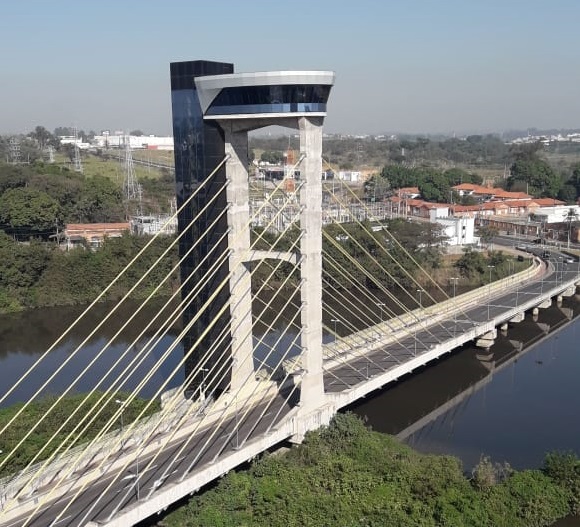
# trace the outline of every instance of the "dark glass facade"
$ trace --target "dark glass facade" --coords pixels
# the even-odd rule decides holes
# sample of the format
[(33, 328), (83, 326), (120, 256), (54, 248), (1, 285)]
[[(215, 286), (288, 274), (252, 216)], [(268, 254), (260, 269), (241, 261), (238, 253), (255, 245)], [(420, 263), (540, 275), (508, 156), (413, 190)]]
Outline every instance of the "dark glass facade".
[[(189, 384), (188, 390), (197, 390), (201, 385), (208, 395), (214, 389), (223, 390), (229, 382), (229, 373), (220, 383), (218, 370), (230, 361), (229, 310), (225, 309), (223, 315), (218, 313), (229, 299), (229, 286), (226, 280), (228, 272), (227, 247), (227, 236), (220, 242), (220, 237), (228, 230), (225, 214), (217, 220), (227, 205), (225, 186), (226, 175), (224, 166), (210, 178), (210, 174), (225, 156), (224, 139), (221, 129), (215, 124), (204, 121), (194, 81), (199, 76), (233, 73), (233, 64), (204, 61), (170, 63), (177, 204), (178, 208), (201, 186), (200, 191), (178, 216), (179, 232), (184, 232), (179, 248), (180, 256), (184, 256), (197, 240), (198, 244), (181, 265), (182, 297), (184, 301), (195, 288), (198, 292), (182, 317), (184, 325), (188, 324), (198, 312), (202, 314), (188, 332), (183, 341), (186, 352), (201, 338), (191, 357), (187, 360), (185, 371), (186, 377), (199, 366), (214, 373), (205, 374), (202, 370)], [(199, 219), (192, 223), (193, 219), (212, 197), (216, 198), (211, 206)], [(226, 337), (207, 360), (202, 358), (226, 333)], [(218, 293), (208, 308), (202, 311), (202, 307), (218, 288)], [(218, 320), (203, 338), (202, 333), (213, 324)]]
[(211, 103), (205, 115), (223, 115), (269, 113), (299, 113), (326, 112), (326, 105), (331, 87), (327, 85), (270, 85), (266, 86), (249, 86), (224, 88)]

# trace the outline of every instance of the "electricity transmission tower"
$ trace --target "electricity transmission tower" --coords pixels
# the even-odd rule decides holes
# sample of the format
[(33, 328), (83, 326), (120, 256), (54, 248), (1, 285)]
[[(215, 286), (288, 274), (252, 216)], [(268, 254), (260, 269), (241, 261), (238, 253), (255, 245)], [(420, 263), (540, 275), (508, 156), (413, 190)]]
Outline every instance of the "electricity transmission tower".
[(79, 173), (83, 173), (83, 168), (82, 163), (78, 141), (78, 134), (76, 126), (74, 129), (74, 156), (73, 161), (74, 171)]
[(137, 207), (136, 213), (140, 216), (142, 207), (141, 206), (142, 191), (141, 187), (138, 183), (135, 172), (130, 143), (130, 135), (124, 135), (125, 151), (125, 175), (123, 183), (123, 191), (127, 212), (129, 213), (128, 206), (132, 203), (136, 203)]

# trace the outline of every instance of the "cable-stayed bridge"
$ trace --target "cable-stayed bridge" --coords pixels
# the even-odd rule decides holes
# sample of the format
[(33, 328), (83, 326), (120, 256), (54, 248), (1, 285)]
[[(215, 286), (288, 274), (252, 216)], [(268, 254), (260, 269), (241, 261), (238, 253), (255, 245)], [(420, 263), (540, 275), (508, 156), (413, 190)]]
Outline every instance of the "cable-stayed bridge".
[[(0, 525), (17, 526), (131, 525), (164, 509), (260, 453), (288, 441), (300, 442), (306, 432), (326, 424), (338, 410), (471, 340), (487, 350), (494, 342), (496, 327), (521, 320), (525, 311), (547, 306), (554, 297), (574, 294), (579, 277), (578, 266), (533, 259), (523, 272), (492, 282), (492, 267), (486, 287), (434, 303), (429, 290), (439, 287), (408, 250), (378, 221), (371, 225), (354, 215), (351, 222), (322, 229), (322, 124), (333, 75), (327, 72), (275, 72), (236, 75), (228, 64), (201, 62), (172, 64), (172, 80), (179, 231), (174, 243), (179, 247), (179, 262), (167, 266), (168, 248), (92, 331), (46, 379), (36, 379), (35, 368), (50, 356), (60, 339), (0, 399), (0, 403), (23, 383), (37, 383), (33, 395), (0, 431), (0, 468), (17, 458), (36, 428), (58, 409), (59, 400), (74, 391), (77, 380), (93, 376), (95, 388), (61, 424), (19, 472), (2, 479)], [(302, 151), (289, 173), (301, 172), (291, 192), (280, 183), (275, 202), (265, 196), (262, 206), (276, 209), (259, 231), (250, 232), (261, 208), (248, 206), (247, 131), (277, 123), (297, 129)], [(159, 286), (145, 292), (142, 303), (54, 403), (33, 428), (17, 438), (11, 434), (23, 412), (46, 391), (53, 376), (74, 364), (74, 357), (100, 328), (114, 320), (121, 304), (160, 268)], [(99, 358), (175, 274), (181, 274), (180, 286), (118, 359), (128, 364), (114, 376), (97, 369)], [(146, 419), (145, 410), (134, 420), (123, 422), (124, 413), (150, 377), (164, 370), (164, 379), (153, 398), (162, 400), (161, 410)], [(177, 339), (166, 348), (148, 374), (135, 380), (133, 372), (179, 320), (183, 322)], [(332, 196), (345, 211), (353, 201), (361, 208), (367, 206), (353, 193)], [(168, 372), (166, 359), (180, 342), (185, 346), (183, 359)], [(88, 441), (88, 432), (107, 406), (116, 410)], [(182, 387), (168, 391), (169, 379), (182, 369), (186, 376)], [(154, 237), (124, 270), (124, 275), (153, 245)], [(290, 210), (299, 216), (294, 224), (276, 221)], [(114, 289), (118, 276), (84, 313)], [(121, 390), (130, 396), (119, 400)]]

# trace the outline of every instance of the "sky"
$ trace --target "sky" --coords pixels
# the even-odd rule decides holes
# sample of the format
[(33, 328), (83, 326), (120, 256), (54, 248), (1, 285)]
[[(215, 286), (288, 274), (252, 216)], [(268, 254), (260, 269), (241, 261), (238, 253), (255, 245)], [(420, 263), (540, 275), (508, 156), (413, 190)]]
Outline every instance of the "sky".
[(326, 133), (365, 134), (407, 133), (444, 134), (484, 133), (531, 128), (580, 128), (580, 0), (274, 0), (25, 0), (4, 0), (0, 12), (0, 133), (26, 133), (39, 124), (51, 130), (58, 126), (75, 126), (84, 130), (138, 130), (157, 135), (171, 135), (169, 62), (201, 59), (234, 62), (236, 72), (276, 70), (333, 70), (337, 77), (329, 100)]

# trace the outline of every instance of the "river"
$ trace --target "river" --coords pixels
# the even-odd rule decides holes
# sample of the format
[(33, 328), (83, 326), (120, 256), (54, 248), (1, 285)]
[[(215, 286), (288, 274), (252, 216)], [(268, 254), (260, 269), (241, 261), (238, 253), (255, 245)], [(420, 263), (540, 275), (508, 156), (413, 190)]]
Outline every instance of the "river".
[[(580, 351), (577, 344), (580, 333), (580, 299), (578, 295), (541, 312), (535, 320), (529, 313), (523, 322), (511, 326), (506, 334), (499, 333), (495, 345), (487, 352), (468, 345), (356, 405), (351, 410), (364, 417), (374, 430), (397, 435), (419, 451), (454, 455), (460, 458), (468, 472), (484, 454), (496, 462), (506, 462), (516, 469), (540, 467), (546, 451), (557, 450), (580, 452), (580, 392), (577, 388), (580, 369)], [(112, 370), (112, 375), (119, 374), (131, 361), (131, 350), (138, 350), (154, 332), (152, 328), (139, 335), (147, 320), (160, 309), (154, 306), (143, 311), (120, 340), (102, 352), (90, 374), (83, 374), (83, 368), (93, 360), (127, 315), (135, 311), (135, 305), (126, 306), (92, 336), (88, 336), (94, 324), (110, 307), (98, 306), (94, 317), (74, 329), (41, 363), (35, 374), (35, 385), (66, 361), (74, 349), (87, 339), (75, 361), (45, 387), (42, 393), (60, 393), (74, 382), (73, 393), (88, 390), (107, 377), (112, 365), (125, 351), (129, 350)], [(0, 317), (0, 394), (5, 394), (10, 387), (49, 347), (79, 313), (80, 308), (53, 308)], [(182, 345), (176, 345), (162, 368), (141, 390), (141, 396), (152, 397), (161, 386), (169, 388), (179, 385), (184, 379), (179, 363), (183, 353)], [(151, 350), (145, 361), (123, 374), (126, 389), (131, 389), (144, 376), (167, 347), (176, 342), (177, 326)], [(4, 406), (27, 399), (30, 395), (29, 383), (24, 382), (0, 404)], [(558, 526), (580, 526), (578, 520), (567, 520)], [(279, 333), (275, 331), (264, 340), (274, 343)]]

